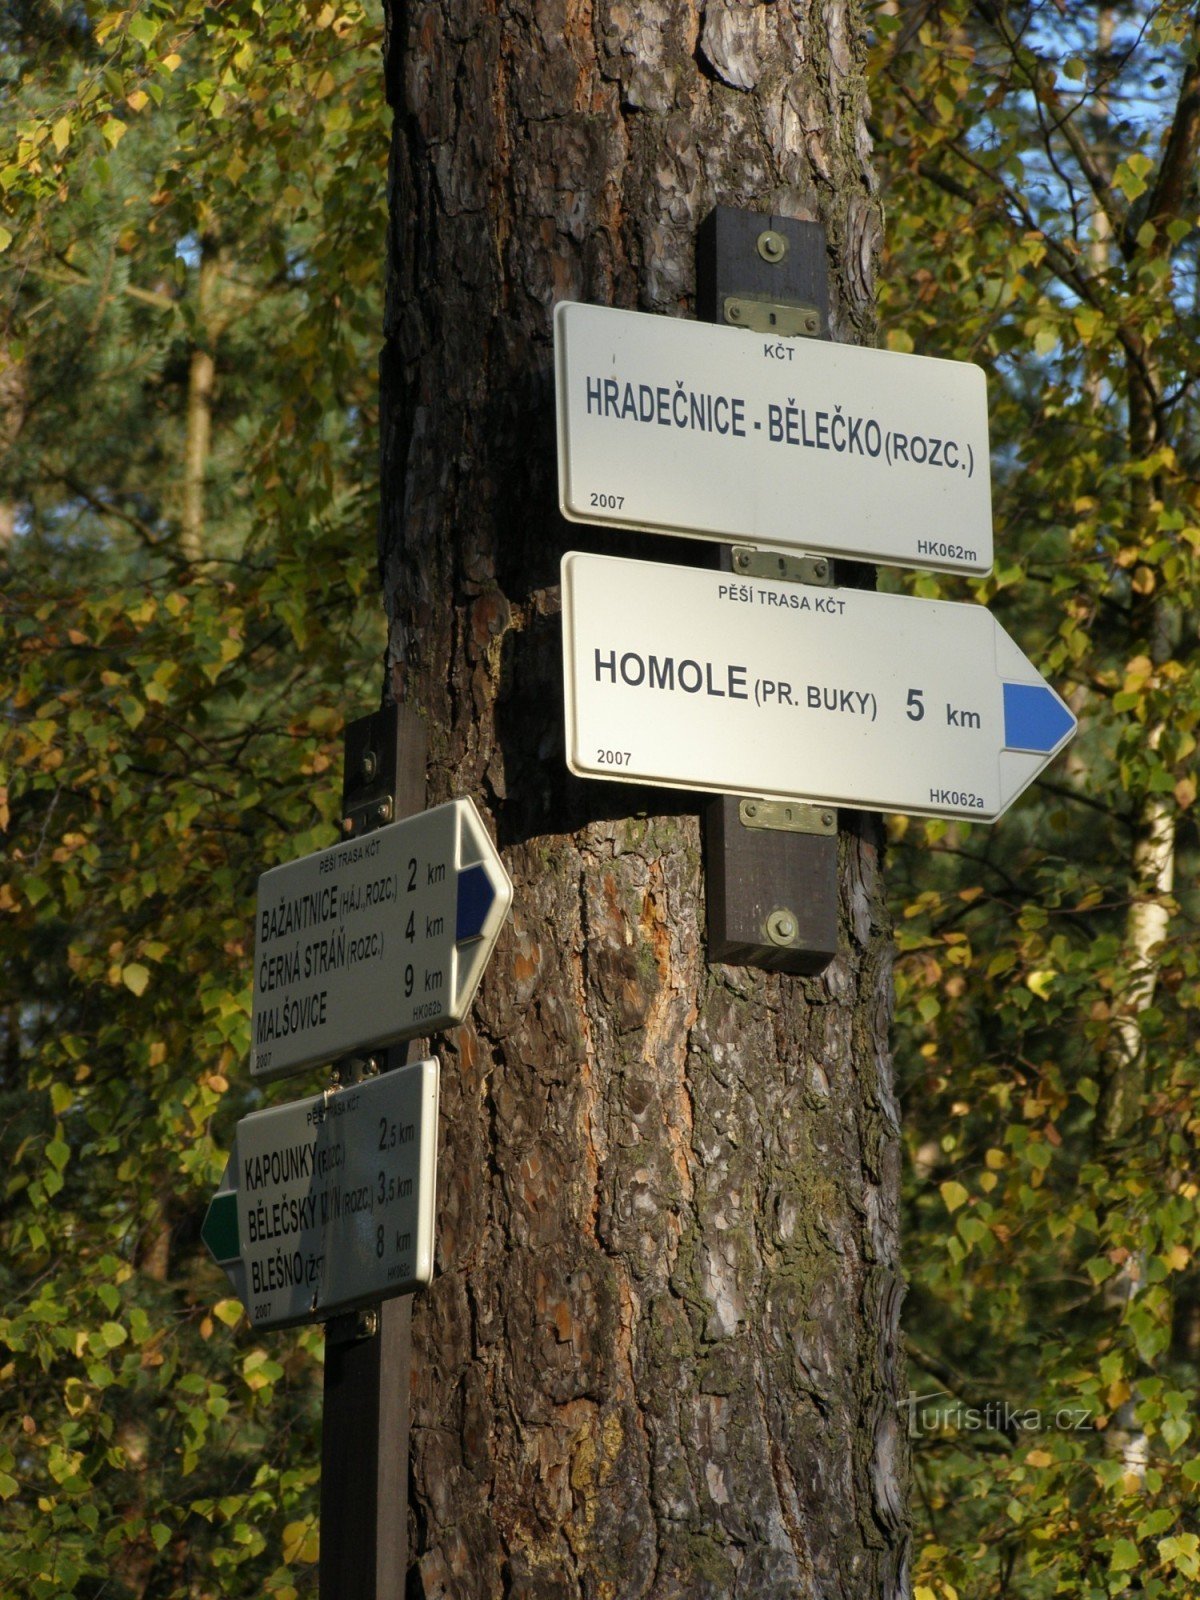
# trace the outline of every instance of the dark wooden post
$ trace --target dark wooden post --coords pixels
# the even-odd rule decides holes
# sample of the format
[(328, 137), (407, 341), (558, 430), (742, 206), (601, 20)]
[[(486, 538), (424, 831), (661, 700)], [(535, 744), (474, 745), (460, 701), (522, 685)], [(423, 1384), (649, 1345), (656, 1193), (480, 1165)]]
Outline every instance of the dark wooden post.
[[(714, 797), (705, 814), (708, 959), (802, 974), (821, 972), (837, 951), (837, 820), (834, 808)], [(746, 337), (829, 337), (829, 298), (826, 235), (821, 225), (720, 206), (705, 219), (697, 237), (697, 308), (700, 319), (747, 328)], [(781, 577), (822, 584), (832, 582), (833, 563), (727, 547), (722, 565), (750, 576)]]
[[(322, 1448), (319, 1588), (321, 1600), (398, 1600), (404, 1592), (408, 1553), (407, 1521), (411, 1340), (411, 1295), (385, 1300), (378, 1308), (331, 1319), (326, 1328)], [(423, 721), (406, 706), (393, 706), (349, 724), (344, 738), (343, 829), (348, 838), (421, 811), (425, 804), (426, 735)], [(414, 1046), (404, 1044), (374, 1053), (371, 1062), (347, 1062), (339, 1067), (341, 1080), (405, 1065)]]

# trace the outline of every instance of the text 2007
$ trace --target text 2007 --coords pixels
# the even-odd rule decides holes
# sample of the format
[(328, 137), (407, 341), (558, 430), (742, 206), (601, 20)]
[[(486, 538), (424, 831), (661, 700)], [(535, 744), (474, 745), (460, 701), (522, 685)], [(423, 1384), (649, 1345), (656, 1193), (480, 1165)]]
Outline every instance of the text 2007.
[(620, 509), (624, 502), (624, 496), (607, 493), (592, 492), (590, 496), (590, 506), (604, 509)]
[(598, 765), (628, 766), (631, 759), (631, 752), (599, 748), (597, 752), (596, 760)]

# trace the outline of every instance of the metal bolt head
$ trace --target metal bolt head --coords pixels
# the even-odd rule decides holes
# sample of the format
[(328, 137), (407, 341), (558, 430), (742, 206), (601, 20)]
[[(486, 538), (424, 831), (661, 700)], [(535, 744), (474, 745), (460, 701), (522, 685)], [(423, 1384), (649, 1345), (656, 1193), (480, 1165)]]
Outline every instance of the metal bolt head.
[(784, 235), (774, 230), (768, 229), (759, 234), (757, 241), (757, 249), (761, 258), (771, 264), (777, 264), (782, 261), (787, 252), (788, 242)]
[(835, 814), (831, 811), (822, 811), (821, 816), (822, 824), (827, 827), (833, 827), (835, 820)]
[(752, 817), (757, 815), (758, 808), (756, 803), (751, 801), (745, 801), (744, 806), (745, 816)]
[(341, 827), (344, 834), (349, 835), (354, 831), (354, 823), (353, 818), (347, 816), (342, 819)]
[(378, 761), (374, 750), (367, 749), (362, 756), (360, 766), (361, 777), (364, 781), (369, 782), (374, 779), (378, 770)]
[(751, 558), (749, 552), (744, 550), (738, 550), (735, 555), (735, 564), (738, 568), (745, 569), (749, 567)]
[(772, 911), (766, 920), (766, 932), (769, 939), (777, 945), (790, 945), (796, 938), (798, 931), (797, 919), (793, 913), (785, 909)]
[(378, 805), (376, 812), (377, 817), (380, 822), (387, 822), (392, 817), (392, 804), (390, 799), (386, 799)]
[(828, 572), (828, 562), (822, 559), (818, 559), (814, 564), (814, 573), (819, 578), (824, 578)]
[(727, 314), (731, 322), (741, 320), (742, 312), (741, 306), (735, 303), (731, 303), (728, 307)]

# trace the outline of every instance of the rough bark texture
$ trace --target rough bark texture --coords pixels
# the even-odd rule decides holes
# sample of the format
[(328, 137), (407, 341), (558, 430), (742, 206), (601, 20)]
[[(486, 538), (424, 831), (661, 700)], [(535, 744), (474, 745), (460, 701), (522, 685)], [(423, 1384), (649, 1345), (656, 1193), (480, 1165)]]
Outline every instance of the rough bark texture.
[(874, 819), (849, 819), (841, 841), (841, 954), (822, 979), (789, 979), (705, 963), (698, 797), (573, 780), (563, 758), (557, 562), (567, 547), (711, 561), (711, 550), (566, 526), (557, 513), (550, 312), (562, 297), (691, 316), (696, 225), (717, 202), (823, 221), (830, 234), (837, 338), (868, 338), (878, 218), (865, 144), (861, 22), (851, 5), (643, 0), (434, 0), (391, 7), (386, 71), (396, 120), (391, 179), (392, 244), (383, 379), (383, 570), (390, 623), (388, 693), (420, 707), (431, 728), (430, 802), (469, 793), (491, 817), (516, 887), (514, 916), (495, 953), (472, 1023), (445, 1040), (437, 1282), (414, 1306), (413, 1593), (428, 1596), (886, 1598), (907, 1593), (907, 1449), (899, 1406), (898, 1129), (888, 1045), (891, 956)]

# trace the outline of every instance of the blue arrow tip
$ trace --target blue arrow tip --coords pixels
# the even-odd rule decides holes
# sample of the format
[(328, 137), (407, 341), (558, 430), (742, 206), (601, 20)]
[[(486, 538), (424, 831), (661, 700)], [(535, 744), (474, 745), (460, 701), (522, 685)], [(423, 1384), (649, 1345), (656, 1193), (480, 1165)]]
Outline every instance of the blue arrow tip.
[(1075, 717), (1047, 685), (1005, 682), (1003, 686), (1004, 744), (1007, 749), (1047, 754), (1055, 750), (1066, 737), (1073, 733), (1077, 725)]
[(495, 892), (483, 864), (475, 864), (459, 872), (457, 888), (456, 943), (462, 943), (482, 936), (487, 917), (496, 898)]

